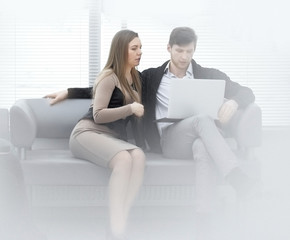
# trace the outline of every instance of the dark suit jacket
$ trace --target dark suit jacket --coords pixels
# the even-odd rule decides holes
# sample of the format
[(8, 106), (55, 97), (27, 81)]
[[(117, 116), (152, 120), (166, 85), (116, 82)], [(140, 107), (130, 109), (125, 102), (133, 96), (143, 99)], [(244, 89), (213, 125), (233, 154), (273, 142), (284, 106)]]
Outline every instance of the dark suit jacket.
[[(157, 128), (155, 111), (157, 99), (157, 91), (159, 87), (161, 81), (166, 67), (169, 61), (166, 61), (161, 67), (147, 69), (142, 72), (142, 99), (144, 106), (145, 111), (144, 118), (144, 134), (151, 151), (156, 152), (161, 152), (160, 140), (160, 136)], [(225, 92), (225, 98), (234, 100), (238, 103), (240, 108), (246, 107), (247, 105), (255, 100), (255, 96), (250, 88), (242, 86), (239, 84), (230, 80), (230, 78), (224, 73), (216, 69), (210, 68), (206, 68), (202, 67), (192, 60), (192, 68), (195, 79), (222, 79), (226, 81)]]

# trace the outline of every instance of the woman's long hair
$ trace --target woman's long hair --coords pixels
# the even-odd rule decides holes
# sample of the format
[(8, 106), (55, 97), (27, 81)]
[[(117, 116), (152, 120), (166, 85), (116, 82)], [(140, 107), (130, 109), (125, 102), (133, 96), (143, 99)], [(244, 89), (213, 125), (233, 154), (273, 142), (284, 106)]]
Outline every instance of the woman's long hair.
[[(131, 71), (133, 87), (129, 85), (125, 75), (126, 67), (127, 62), (128, 64), (128, 52), (129, 44), (134, 38), (138, 37), (138, 33), (134, 32), (130, 30), (122, 30), (117, 32), (112, 40), (111, 46), (107, 62), (104, 68), (98, 76), (94, 85), (93, 90), (93, 96), (95, 95), (96, 87), (98, 83), (103, 79), (110, 74), (115, 73), (119, 80), (123, 94), (128, 93), (133, 100), (140, 103), (141, 101), (141, 83), (139, 73), (135, 68), (132, 68)], [(138, 96), (134, 93), (133, 88), (138, 92)]]

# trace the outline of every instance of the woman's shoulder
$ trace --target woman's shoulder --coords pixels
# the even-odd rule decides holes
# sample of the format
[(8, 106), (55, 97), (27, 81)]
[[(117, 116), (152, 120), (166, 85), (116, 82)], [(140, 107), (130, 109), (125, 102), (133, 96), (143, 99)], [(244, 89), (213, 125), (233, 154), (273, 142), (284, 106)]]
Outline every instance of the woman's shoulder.
[(119, 84), (119, 80), (116, 74), (111, 70), (106, 70), (102, 72), (98, 78), (98, 81), (99, 83), (102, 82), (105, 84), (109, 84), (111, 85), (118, 86)]

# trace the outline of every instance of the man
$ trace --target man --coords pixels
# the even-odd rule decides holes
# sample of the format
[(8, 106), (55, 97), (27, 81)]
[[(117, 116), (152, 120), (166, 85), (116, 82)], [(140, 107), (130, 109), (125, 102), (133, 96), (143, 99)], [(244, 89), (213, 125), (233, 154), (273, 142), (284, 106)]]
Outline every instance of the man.
[[(253, 182), (240, 170), (237, 158), (227, 144), (220, 132), (214, 120), (207, 116), (194, 116), (187, 118), (175, 123), (156, 123), (155, 120), (167, 116), (169, 97), (170, 80), (174, 78), (183, 79), (222, 79), (226, 81), (225, 92), (225, 98), (227, 99), (221, 107), (218, 115), (220, 124), (226, 124), (232, 117), (239, 108), (244, 108), (256, 99), (251, 89), (234, 82), (224, 73), (216, 69), (202, 67), (195, 62), (192, 58), (196, 48), (197, 41), (197, 37), (193, 29), (186, 27), (179, 27), (174, 29), (171, 33), (167, 49), (170, 54), (170, 60), (159, 67), (147, 69), (142, 72), (142, 99), (145, 111), (144, 118), (145, 137), (149, 146), (150, 151), (162, 153), (164, 156), (172, 158), (193, 158), (196, 163), (196, 194), (197, 200), (196, 211), (202, 213), (210, 213), (212, 209), (213, 200), (212, 200), (215, 182), (215, 178), (217, 170), (237, 191), (239, 195), (243, 195), (247, 194), (251, 188)], [(91, 98), (91, 88), (70, 88), (70, 89), (46, 96), (52, 98), (51, 103), (53, 104), (66, 98)]]
[(175, 123), (156, 123), (156, 119), (166, 117), (168, 108), (170, 80), (174, 78), (183, 79), (222, 79), (226, 81), (225, 92), (225, 97), (227, 100), (221, 107), (218, 114), (219, 118), (219, 124), (226, 124), (236, 112), (238, 108), (244, 108), (254, 101), (255, 97), (251, 89), (250, 89), (230, 80), (226, 74), (218, 70), (210, 68), (205, 68), (197, 64), (192, 58), (196, 48), (197, 38), (195, 33), (191, 28), (185, 27), (179, 27), (174, 29), (171, 33), (167, 49), (170, 54), (170, 60), (166, 62), (160, 67), (147, 69), (142, 72), (143, 86), (143, 103), (145, 110), (144, 120), (145, 136), (151, 151), (158, 152), (162, 152), (164, 156), (171, 158), (193, 158), (196, 164), (195, 180), (196, 182), (196, 211), (202, 214), (211, 212), (214, 204), (213, 197), (217, 173), (217, 171), (235, 188), (240, 196), (244, 196), (249, 194), (254, 182), (240, 170), (237, 158), (230, 148), (221, 134), (214, 120), (206, 116), (193, 116)]

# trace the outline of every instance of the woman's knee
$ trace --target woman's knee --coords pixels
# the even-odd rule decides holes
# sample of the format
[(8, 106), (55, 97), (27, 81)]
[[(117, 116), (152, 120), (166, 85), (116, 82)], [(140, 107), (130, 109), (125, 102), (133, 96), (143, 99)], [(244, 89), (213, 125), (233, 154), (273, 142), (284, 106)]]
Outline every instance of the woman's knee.
[(121, 151), (114, 156), (110, 162), (110, 168), (116, 170), (126, 171), (127, 170), (131, 170), (133, 161), (131, 154), (127, 151)]
[(146, 157), (142, 149), (136, 148), (138, 149), (134, 149), (130, 151), (130, 152), (132, 159), (134, 165), (137, 166), (144, 168), (145, 164)]

